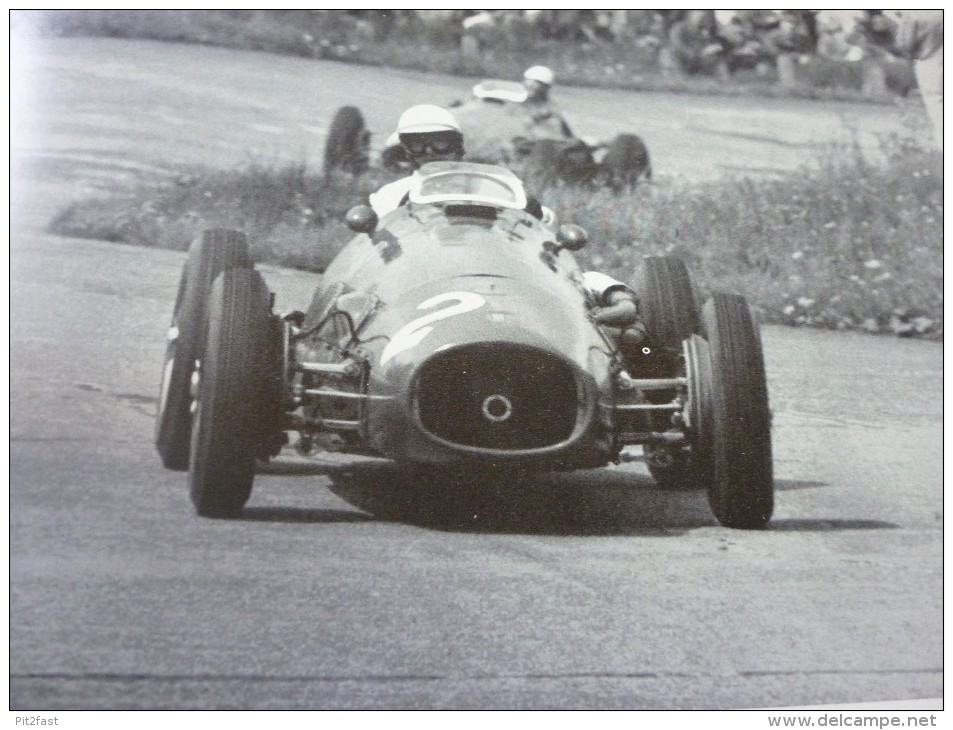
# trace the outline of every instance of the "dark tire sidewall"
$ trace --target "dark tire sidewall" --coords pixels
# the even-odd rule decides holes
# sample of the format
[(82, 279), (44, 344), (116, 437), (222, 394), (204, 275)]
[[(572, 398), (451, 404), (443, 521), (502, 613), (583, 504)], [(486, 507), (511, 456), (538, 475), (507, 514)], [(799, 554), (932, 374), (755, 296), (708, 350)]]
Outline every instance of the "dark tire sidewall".
[(226, 229), (205, 230), (192, 244), (181, 276), (170, 328), (178, 329), (177, 337), (168, 339), (161, 377), (155, 432), (155, 442), (165, 468), (182, 471), (188, 468), (191, 421), (191, 377), (196, 359), (201, 358), (201, 338), (207, 300), (213, 281), (222, 271), (234, 268), (248, 268), (252, 267), (247, 240), (242, 232)]
[(354, 173), (363, 172), (366, 167), (366, 148), (365, 141), (367, 133), (365, 122), (361, 113), (355, 106), (344, 106), (336, 112), (329, 130), (324, 149), (324, 171), (327, 176), (332, 170), (339, 169)]
[(253, 270), (232, 269), (222, 273), (212, 286), (205, 332), (198, 401), (191, 443), (192, 456), (189, 475), (191, 498), (199, 515), (211, 517), (233, 517), (240, 513), (251, 493), (261, 436), (261, 419), (271, 393), (273, 322), (270, 315), (269, 292), (260, 274)]
[(711, 361), (712, 473), (708, 491), (710, 507), (721, 524), (739, 529), (757, 529), (765, 526), (772, 515), (774, 505), (769, 405), (762, 350), (756, 324), (743, 297), (732, 294), (714, 294), (702, 309), (702, 323), (708, 339)]
[(611, 142), (600, 167), (600, 176), (609, 186), (617, 189), (635, 185), (640, 178), (651, 179), (651, 164), (647, 147), (641, 138), (633, 134), (620, 134)]
[(650, 256), (644, 258), (641, 275), (635, 285), (640, 302), (640, 312), (650, 337), (655, 344), (670, 351), (680, 351), (682, 340), (699, 331), (699, 311), (693, 285), (685, 263), (679, 258), (671, 256)]

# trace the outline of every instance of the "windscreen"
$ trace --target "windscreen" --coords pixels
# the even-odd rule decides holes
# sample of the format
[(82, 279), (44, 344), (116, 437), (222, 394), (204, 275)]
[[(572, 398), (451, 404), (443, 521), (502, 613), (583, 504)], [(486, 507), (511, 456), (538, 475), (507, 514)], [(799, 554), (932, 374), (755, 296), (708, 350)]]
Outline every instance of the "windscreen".
[(484, 164), (468, 163), (433, 162), (421, 167), (410, 190), (410, 201), (421, 203), (465, 202), (514, 209), (523, 209), (526, 204), (526, 195), (518, 178), (506, 169)]
[(513, 189), (501, 181), (488, 176), (476, 175), (469, 173), (450, 173), (431, 177), (424, 180), (420, 188), (421, 196), (447, 196), (455, 194), (460, 194), (468, 197), (475, 196), (480, 198), (497, 200), (502, 203), (517, 203)]

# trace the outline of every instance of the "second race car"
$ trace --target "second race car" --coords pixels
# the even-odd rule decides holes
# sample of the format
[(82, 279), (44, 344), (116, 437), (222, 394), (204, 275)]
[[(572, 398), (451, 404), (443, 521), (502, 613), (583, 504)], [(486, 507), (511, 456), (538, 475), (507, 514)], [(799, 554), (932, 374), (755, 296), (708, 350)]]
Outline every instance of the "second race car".
[[(652, 171), (648, 149), (643, 140), (635, 134), (620, 134), (606, 143), (577, 137), (561, 116), (527, 103), (527, 89), (518, 82), (490, 80), (476, 83), (468, 100), (450, 107), (466, 138), (464, 160), (506, 166), (524, 177), (531, 176), (538, 182), (560, 181), (573, 184), (590, 184), (620, 189), (651, 178)], [(359, 173), (371, 166), (370, 135), (360, 109), (347, 105), (336, 112), (325, 145), (324, 160), (325, 172), (338, 169)], [(406, 169), (408, 161), (395, 135), (391, 135), (380, 154), (380, 165), (394, 171)]]

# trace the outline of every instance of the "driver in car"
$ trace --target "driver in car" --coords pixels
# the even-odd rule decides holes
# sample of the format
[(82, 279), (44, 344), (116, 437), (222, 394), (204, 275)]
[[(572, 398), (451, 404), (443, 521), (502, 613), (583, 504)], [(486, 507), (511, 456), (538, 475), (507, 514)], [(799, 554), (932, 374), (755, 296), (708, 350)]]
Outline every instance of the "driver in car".
[(550, 100), (549, 95), (554, 82), (554, 73), (549, 67), (537, 65), (529, 68), (523, 74), (523, 84), (527, 91), (527, 99), (524, 103), (532, 112), (532, 119), (535, 124), (557, 125), (562, 136), (568, 139), (572, 139), (573, 135), (564, 117)]
[[(399, 119), (395, 133), (415, 169), (412, 174), (384, 186), (369, 196), (369, 203), (380, 218), (396, 209), (406, 201), (418, 168), (428, 162), (460, 160), (464, 154), (463, 135), (459, 125), (450, 112), (436, 105), (424, 104), (408, 108)], [(610, 329), (616, 337), (624, 360), (628, 362), (637, 357), (648, 337), (645, 326), (639, 313), (638, 298), (634, 291), (624, 283), (599, 272), (590, 271), (583, 274), (583, 284), (590, 307), (590, 316), (594, 322)], [(543, 218), (543, 208), (535, 197), (530, 196), (526, 210), (538, 218)]]
[(414, 170), (412, 174), (384, 186), (369, 196), (369, 203), (380, 218), (395, 210), (405, 201), (417, 174), (416, 170), (425, 163), (437, 161), (452, 161), (461, 159), (464, 153), (462, 130), (454, 116), (444, 108), (428, 103), (408, 108), (400, 117), (395, 132)]

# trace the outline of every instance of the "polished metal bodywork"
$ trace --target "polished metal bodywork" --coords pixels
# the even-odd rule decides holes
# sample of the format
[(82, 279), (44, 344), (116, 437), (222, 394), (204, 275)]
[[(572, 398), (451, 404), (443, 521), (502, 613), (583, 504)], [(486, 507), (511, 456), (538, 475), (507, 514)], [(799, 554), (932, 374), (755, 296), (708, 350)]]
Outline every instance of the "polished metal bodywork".
[[(357, 234), (329, 266), (299, 329), (295, 327), (291, 357), (301, 409), (314, 426), (347, 423), (351, 443), (396, 460), (437, 464), (475, 462), (545, 468), (571, 468), (605, 464), (618, 454), (615, 375), (621, 367), (610, 338), (590, 320), (580, 269), (573, 255), (558, 244), (556, 234), (531, 215), (490, 199), (450, 196), (436, 204), (413, 194), (410, 201), (379, 221), (372, 232)], [(446, 173), (450, 164), (473, 175), (498, 174), (520, 185), (509, 172), (491, 166), (462, 163), (435, 163), (420, 170), (424, 178)]]

